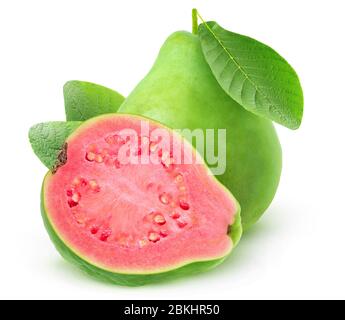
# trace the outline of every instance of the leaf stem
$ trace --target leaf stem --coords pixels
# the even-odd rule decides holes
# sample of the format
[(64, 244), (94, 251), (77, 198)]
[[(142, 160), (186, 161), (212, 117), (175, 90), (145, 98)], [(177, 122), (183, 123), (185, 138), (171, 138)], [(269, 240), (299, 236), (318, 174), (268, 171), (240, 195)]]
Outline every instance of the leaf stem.
[(196, 8), (195, 7), (192, 11), (192, 31), (194, 35), (197, 35), (198, 29), (198, 12)]

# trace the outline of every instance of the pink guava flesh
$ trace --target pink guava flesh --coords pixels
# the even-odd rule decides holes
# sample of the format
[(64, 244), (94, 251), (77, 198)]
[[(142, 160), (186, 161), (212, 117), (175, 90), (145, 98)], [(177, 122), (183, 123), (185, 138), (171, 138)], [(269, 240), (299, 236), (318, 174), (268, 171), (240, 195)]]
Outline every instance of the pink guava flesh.
[[(226, 189), (217, 182), (203, 163), (178, 164), (171, 149), (184, 143), (184, 150), (188, 150), (200, 161), (200, 156), (175, 133), (168, 131), (172, 141), (169, 150), (157, 147), (157, 141), (148, 136), (142, 136), (140, 131), (142, 118), (124, 115), (109, 115), (92, 119), (79, 128), (67, 141), (67, 161), (57, 169), (54, 174), (50, 173), (46, 177), (43, 189), (44, 205), (50, 224), (63, 242), (76, 254), (93, 265), (114, 272), (133, 274), (159, 272), (174, 269), (192, 262), (211, 260), (223, 257), (232, 250), (233, 244), (228, 234), (238, 209), (236, 201)], [(121, 147), (130, 145), (133, 141), (122, 135), (122, 131), (129, 128), (138, 133), (140, 143), (135, 154), (140, 156), (144, 149), (150, 154), (157, 153), (158, 163), (120, 163), (119, 158), (119, 151)], [(150, 121), (150, 133), (157, 128), (164, 128), (159, 124)]]

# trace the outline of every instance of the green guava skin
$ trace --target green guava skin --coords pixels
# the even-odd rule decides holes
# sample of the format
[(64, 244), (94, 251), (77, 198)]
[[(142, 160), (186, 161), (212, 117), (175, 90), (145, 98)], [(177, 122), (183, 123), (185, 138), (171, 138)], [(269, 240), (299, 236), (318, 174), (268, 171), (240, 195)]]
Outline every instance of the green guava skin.
[[(118, 285), (135, 287), (153, 283), (174, 280), (186, 276), (202, 273), (214, 268), (226, 260), (234, 249), (238, 244), (242, 236), (243, 230), (241, 219), (241, 208), (238, 202), (227, 188), (214, 178), (214, 183), (218, 184), (219, 188), (223, 188), (228, 193), (230, 198), (235, 204), (236, 208), (235, 219), (228, 235), (232, 242), (233, 246), (231, 251), (226, 255), (220, 258), (206, 261), (198, 261), (190, 263), (178, 268), (162, 272), (139, 274), (129, 274), (112, 272), (98, 267), (75, 253), (63, 240), (55, 229), (49, 218), (49, 214), (45, 204), (45, 183), (52, 174), (49, 170), (43, 181), (41, 192), (41, 213), (44, 224), (50, 238), (57, 250), (64, 259), (77, 267), (93, 278), (105, 282)], [(90, 119), (77, 128), (69, 137), (69, 140), (79, 130), (83, 130), (83, 126), (108, 116), (102, 115)], [(160, 127), (165, 127), (161, 123)]]
[(143, 115), (177, 129), (189, 128), (193, 130), (199, 128), (204, 129), (227, 129), (227, 166), (225, 174), (216, 177), (234, 194), (241, 206), (243, 227), (245, 231), (259, 219), (269, 206), (273, 199), (279, 184), (282, 166), (282, 152), (278, 137), (271, 121), (257, 116), (247, 111), (228, 96), (218, 84), (205, 60), (198, 37), (188, 32), (180, 31), (171, 35), (164, 44), (154, 65), (148, 74), (127, 98), (120, 108), (119, 112)]

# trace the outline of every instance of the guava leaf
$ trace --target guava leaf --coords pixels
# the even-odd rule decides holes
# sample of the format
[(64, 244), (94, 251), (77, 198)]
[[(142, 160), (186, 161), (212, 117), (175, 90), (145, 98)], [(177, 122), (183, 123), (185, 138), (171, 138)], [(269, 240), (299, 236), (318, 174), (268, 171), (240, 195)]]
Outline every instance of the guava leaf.
[(82, 122), (73, 121), (75, 122), (50, 122), (40, 123), (30, 128), (29, 133), (29, 139), (34, 152), (45, 166), (49, 169), (53, 169), (57, 161), (59, 155), (63, 148), (65, 142), (68, 136), (80, 126)]
[(68, 121), (83, 121), (96, 116), (108, 113), (116, 113), (118, 109), (124, 100), (123, 96), (115, 91), (107, 88), (103, 86), (88, 82), (78, 81), (70, 81), (65, 84), (63, 89), (64, 95), (66, 119)]
[(214, 75), (221, 86), (227, 94), (249, 111), (257, 115), (265, 117), (291, 129), (297, 129), (301, 124), (303, 113), (303, 94), (299, 79), (296, 73), (290, 65), (275, 51), (266, 45), (248, 37), (225, 30), (215, 22), (203, 22), (198, 29), (198, 33), (201, 43), (204, 55)]

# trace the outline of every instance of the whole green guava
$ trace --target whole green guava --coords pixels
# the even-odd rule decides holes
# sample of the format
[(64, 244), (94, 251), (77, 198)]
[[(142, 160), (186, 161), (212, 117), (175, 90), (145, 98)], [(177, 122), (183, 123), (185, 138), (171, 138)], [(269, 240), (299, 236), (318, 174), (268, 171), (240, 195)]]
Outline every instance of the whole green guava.
[(280, 144), (274, 127), (271, 121), (257, 116), (247, 111), (225, 93), (216, 80), (204, 58), (199, 39), (196, 35), (181, 31), (171, 35), (164, 44), (154, 65), (149, 73), (139, 84), (120, 107), (119, 112), (143, 115), (163, 123), (170, 127), (178, 129), (188, 128), (192, 130), (197, 129), (226, 129), (226, 172), (216, 177), (231, 190), (241, 205), (243, 226), (246, 230), (259, 219), (273, 200), (279, 183), (282, 164), (282, 156)]

